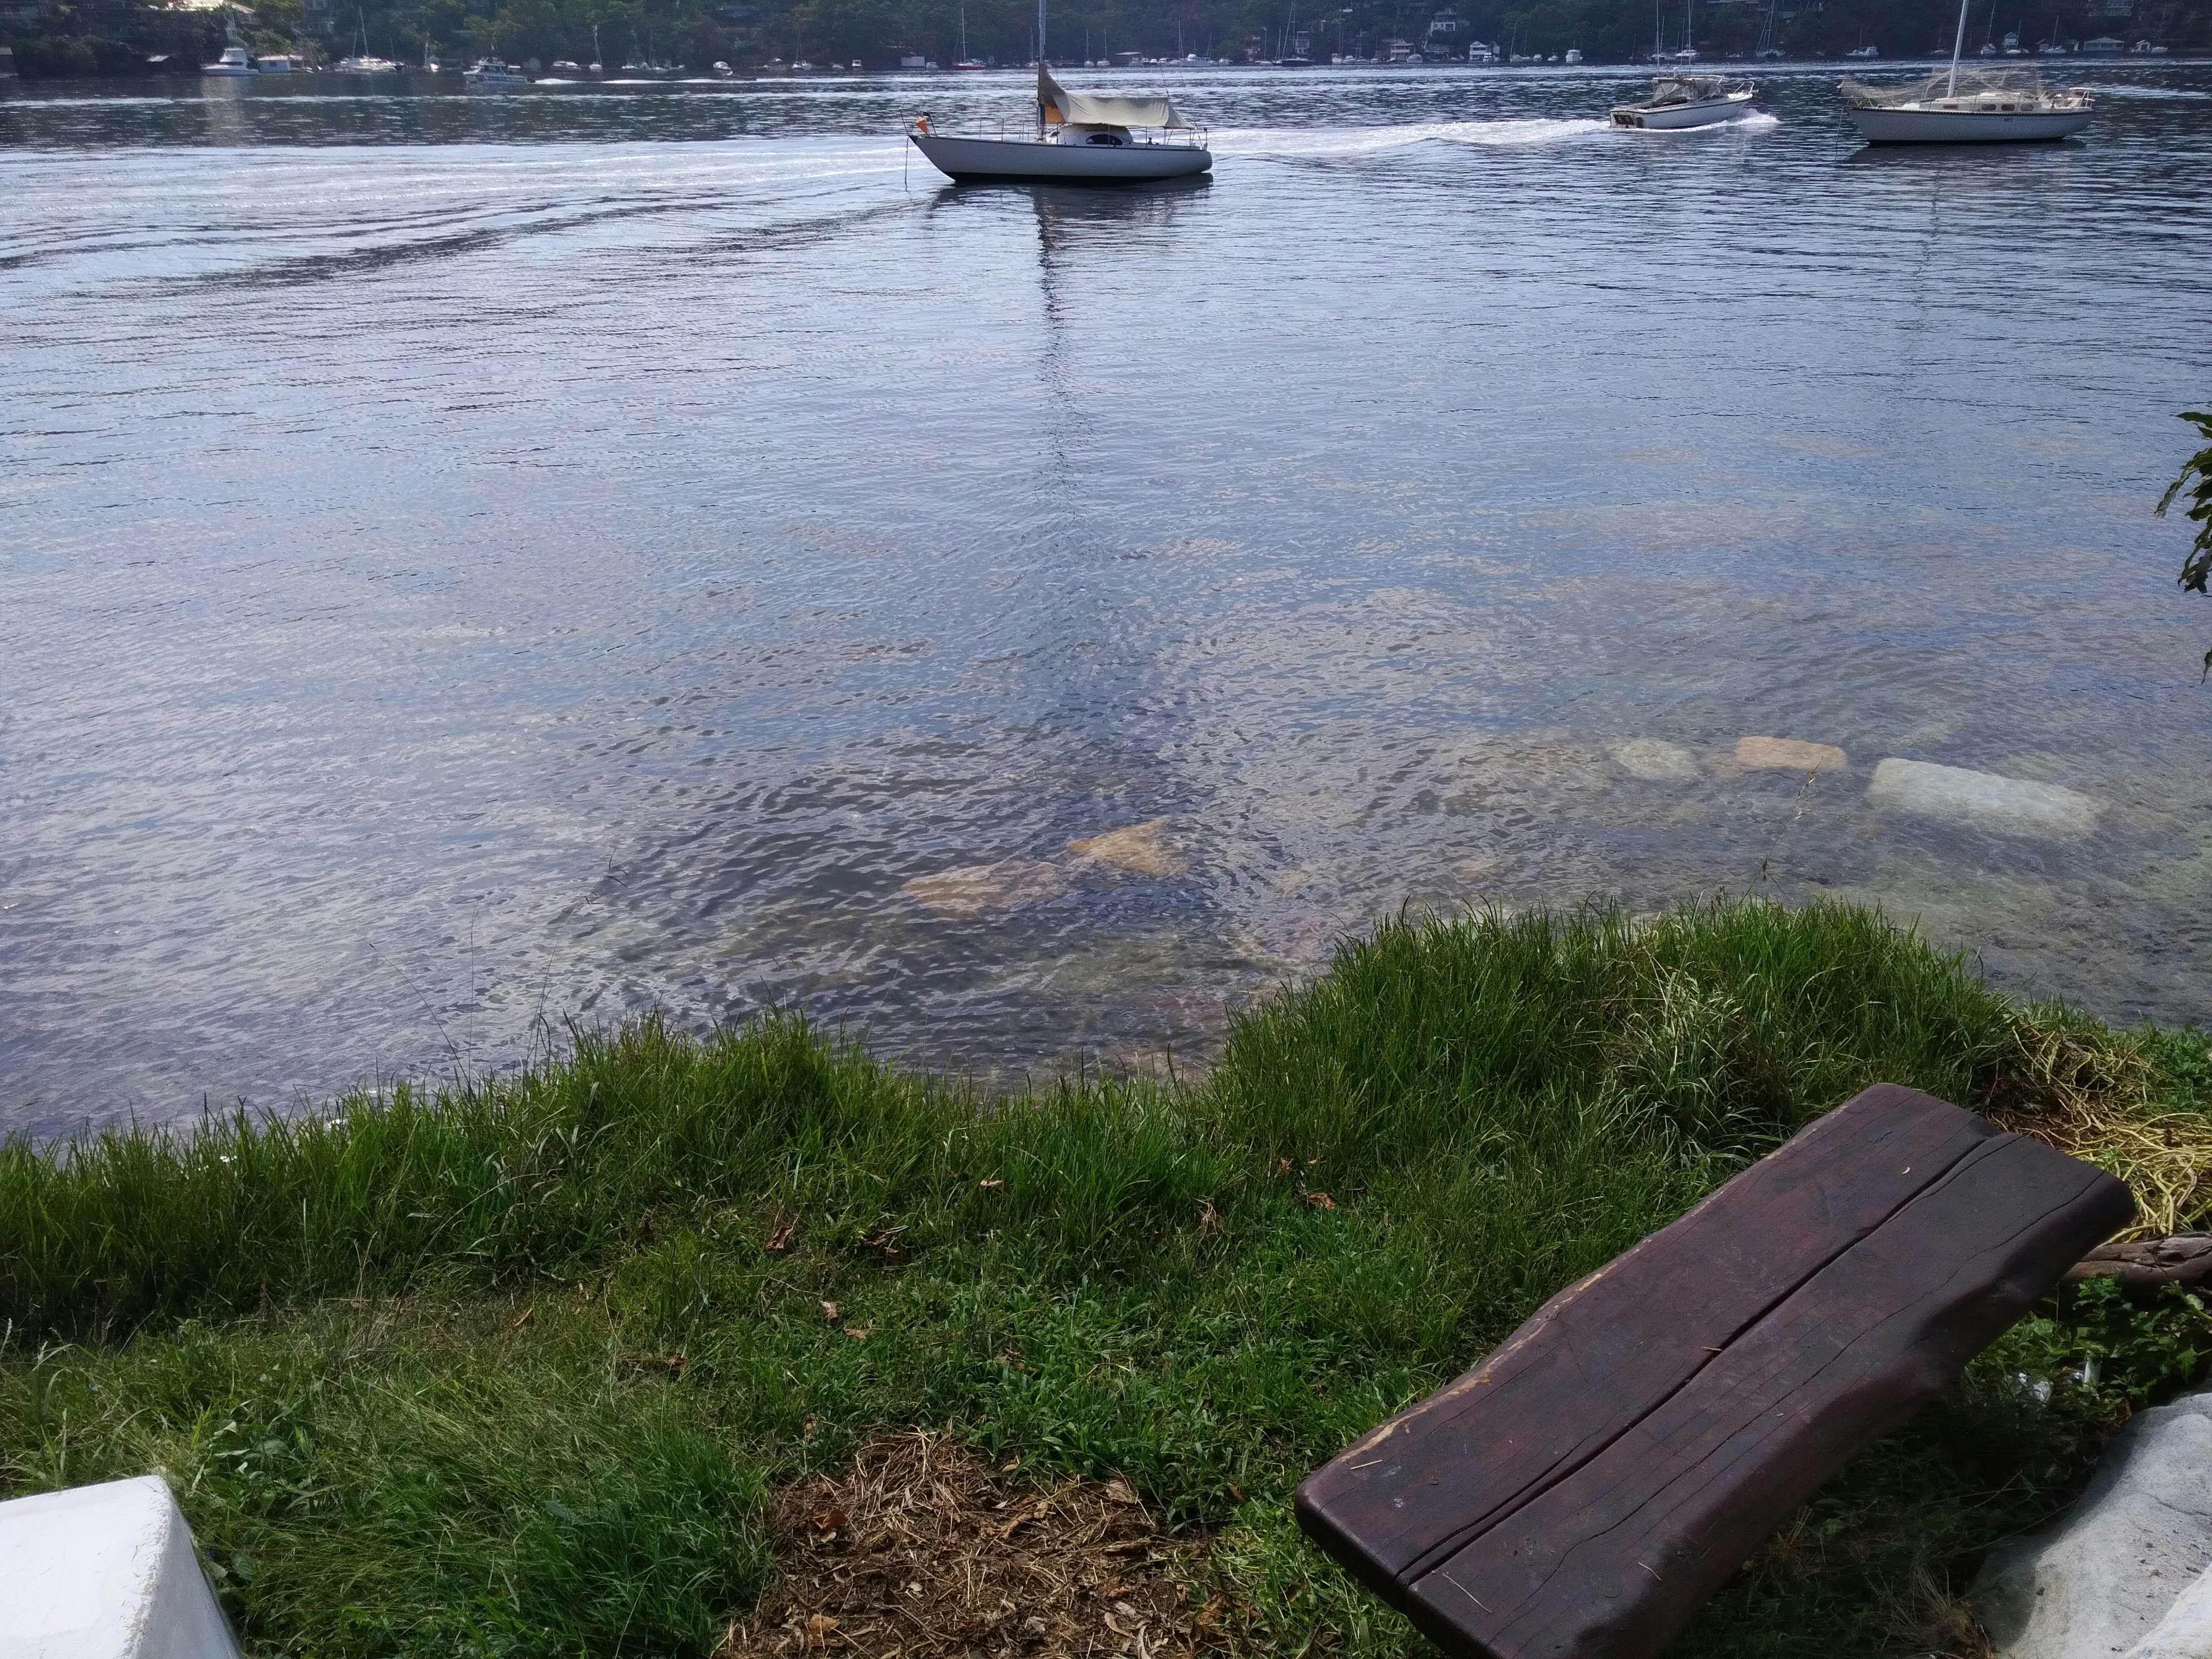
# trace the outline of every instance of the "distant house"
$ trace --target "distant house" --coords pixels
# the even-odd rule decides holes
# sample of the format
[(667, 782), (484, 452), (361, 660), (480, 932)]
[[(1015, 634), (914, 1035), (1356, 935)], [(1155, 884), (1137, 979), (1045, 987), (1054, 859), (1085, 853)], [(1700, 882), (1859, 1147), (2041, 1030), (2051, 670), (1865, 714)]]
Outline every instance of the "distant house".
[[(36, 23), (47, 15), (51, 9), (50, 0), (0, 0), (0, 21), (27, 24)], [(13, 60), (10, 53), (9, 68), (12, 73)]]

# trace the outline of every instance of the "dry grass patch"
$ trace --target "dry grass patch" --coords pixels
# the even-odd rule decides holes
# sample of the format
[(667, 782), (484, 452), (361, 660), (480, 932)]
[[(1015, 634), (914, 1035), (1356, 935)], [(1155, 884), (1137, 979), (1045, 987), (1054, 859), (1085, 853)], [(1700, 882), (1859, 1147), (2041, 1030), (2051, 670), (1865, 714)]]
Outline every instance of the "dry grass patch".
[(770, 1521), (781, 1573), (747, 1619), (731, 1625), (721, 1656), (813, 1654), (911, 1659), (956, 1655), (1175, 1659), (1224, 1647), (1222, 1601), (1196, 1595), (1188, 1586), (1206, 1548), (1202, 1540), (1164, 1536), (1127, 1482), (1067, 1480), (1042, 1489), (1007, 1482), (965, 1445), (919, 1430), (871, 1441), (844, 1471), (784, 1489), (773, 1505)]
[(2107, 1170), (2127, 1182), (2138, 1201), (2137, 1224), (2120, 1237), (2130, 1238), (2171, 1234), (2200, 1222), (2212, 1185), (2212, 1118), (2198, 1111), (2160, 1111), (2154, 1101), (2155, 1070), (2136, 1040), (2099, 1025), (2040, 1021), (2021, 1011), (2008, 1012), (2012, 1052), (2002, 1075), (2001, 1092), (1984, 1109), (1991, 1121)]

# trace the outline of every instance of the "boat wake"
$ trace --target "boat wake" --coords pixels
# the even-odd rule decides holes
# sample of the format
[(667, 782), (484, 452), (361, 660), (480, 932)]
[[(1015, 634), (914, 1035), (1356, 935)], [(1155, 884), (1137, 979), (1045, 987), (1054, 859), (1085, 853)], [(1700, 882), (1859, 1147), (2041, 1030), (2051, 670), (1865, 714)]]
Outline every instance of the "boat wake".
[(1662, 137), (1674, 138), (1691, 138), (1729, 133), (1763, 133), (1778, 130), (1781, 125), (1779, 118), (1771, 112), (1754, 110), (1750, 113), (1735, 118), (1699, 126), (1675, 129), (1647, 128), (1637, 130), (1635, 135), (1640, 140)]
[(1216, 131), (1210, 140), (1217, 155), (1261, 157), (1346, 157), (1380, 154), (1428, 143), (1444, 143), (1481, 148), (1524, 148), (1580, 140), (1607, 131), (1607, 123), (1595, 118), (1537, 118), (1431, 122), (1372, 128), (1326, 130), (1259, 129)]
[(2083, 83), (2084, 88), (2101, 97), (2165, 100), (2201, 100), (2212, 97), (2212, 94), (2199, 90), (2125, 83), (2106, 84)]

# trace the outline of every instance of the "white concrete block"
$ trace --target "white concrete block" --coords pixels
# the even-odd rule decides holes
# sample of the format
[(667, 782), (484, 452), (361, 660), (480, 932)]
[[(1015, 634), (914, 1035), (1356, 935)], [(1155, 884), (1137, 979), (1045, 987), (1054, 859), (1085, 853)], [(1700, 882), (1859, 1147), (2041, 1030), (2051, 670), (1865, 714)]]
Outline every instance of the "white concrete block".
[(188, 1525), (161, 1476), (146, 1476), (0, 1502), (0, 1659), (239, 1659), (240, 1650), (197, 1560)]
[(1994, 774), (1892, 757), (1879, 762), (1869, 787), (1869, 799), (1895, 809), (2003, 831), (2071, 837), (2087, 835), (2094, 827), (2102, 804), (2088, 795), (2062, 787)]

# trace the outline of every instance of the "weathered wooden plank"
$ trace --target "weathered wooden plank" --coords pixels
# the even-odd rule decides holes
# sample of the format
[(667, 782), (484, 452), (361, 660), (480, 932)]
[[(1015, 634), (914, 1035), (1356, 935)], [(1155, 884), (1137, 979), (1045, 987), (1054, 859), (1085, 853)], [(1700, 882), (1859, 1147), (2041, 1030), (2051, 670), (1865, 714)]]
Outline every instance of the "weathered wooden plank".
[(1883, 1085), (1856, 1096), (1607, 1266), (1554, 1297), (1473, 1371), (1376, 1430), (1311, 1476), (1297, 1495), (1300, 1524), (1375, 1589), (1388, 1593), (1579, 1465), (1653, 1408), (1767, 1310), (1998, 1132), (1981, 1118), (1915, 1091)]
[(1461, 1549), (1411, 1587), (1413, 1595), (1491, 1656), (1624, 1659), (1652, 1652), (1814, 1489), (1869, 1440), (1901, 1423), (2062, 1276), (2085, 1243), (2125, 1224), (2133, 1203), (2113, 1178), (2034, 1143), (2008, 1136), (1984, 1144), (1936, 1185), (1794, 1293), (1602, 1453)]
[(1674, 1224), (1552, 1302), (1477, 1370), (1331, 1462), (1300, 1491), (1299, 1518), (1317, 1540), (1449, 1649), (1495, 1659), (1598, 1659), (1650, 1653), (1850, 1452), (1905, 1417), (2133, 1210), (2124, 1187), (2097, 1171), (1925, 1096), (1885, 1087), (1849, 1102)]

